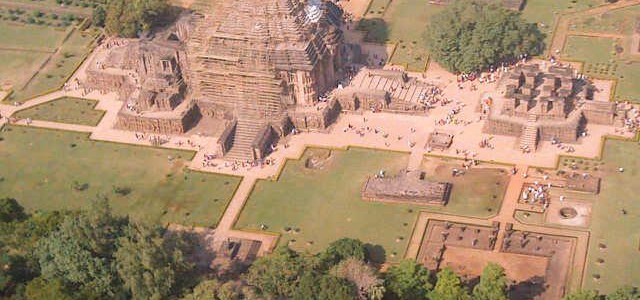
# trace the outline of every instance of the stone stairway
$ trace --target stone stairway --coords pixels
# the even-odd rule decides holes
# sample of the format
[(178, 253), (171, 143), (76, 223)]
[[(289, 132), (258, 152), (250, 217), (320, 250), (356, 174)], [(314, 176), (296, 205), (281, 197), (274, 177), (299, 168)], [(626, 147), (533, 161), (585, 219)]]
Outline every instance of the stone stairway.
[(233, 137), (233, 141), (230, 149), (223, 158), (231, 160), (253, 160), (254, 156), (252, 144), (259, 132), (266, 124), (264, 120), (256, 119), (238, 119), (235, 131)]
[(525, 124), (524, 129), (520, 138), (520, 143), (519, 145), (520, 149), (525, 150), (533, 151), (536, 149), (538, 140), (538, 127), (536, 122), (538, 118), (533, 114), (528, 116), (526, 126)]

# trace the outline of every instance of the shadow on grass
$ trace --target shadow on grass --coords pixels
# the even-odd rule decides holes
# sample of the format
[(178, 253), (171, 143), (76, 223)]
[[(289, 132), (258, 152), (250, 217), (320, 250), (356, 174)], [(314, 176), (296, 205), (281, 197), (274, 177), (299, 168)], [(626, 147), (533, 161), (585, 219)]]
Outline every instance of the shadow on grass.
[(385, 20), (381, 18), (374, 18), (366, 19), (366, 18), (360, 20), (357, 26), (358, 30), (366, 32), (364, 39), (365, 42), (380, 43), (385, 43), (389, 41), (389, 29), (387, 24)]

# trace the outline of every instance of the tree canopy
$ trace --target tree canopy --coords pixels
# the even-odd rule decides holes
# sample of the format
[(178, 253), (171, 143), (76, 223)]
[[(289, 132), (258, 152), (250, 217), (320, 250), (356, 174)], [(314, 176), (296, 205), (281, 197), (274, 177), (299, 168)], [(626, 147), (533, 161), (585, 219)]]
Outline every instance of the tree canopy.
[(385, 278), (385, 284), (387, 292), (397, 299), (425, 299), (428, 293), (433, 287), (429, 280), (430, 278), (430, 273), (423, 265), (419, 264), (412, 260), (403, 260), (400, 264), (390, 267), (387, 272)]
[(449, 268), (443, 268), (437, 275), (437, 280), (436, 284), (434, 288), (430, 293), (429, 298), (431, 300), (472, 300), (467, 290), (463, 285), (459, 277)]
[(527, 23), (521, 18), (520, 13), (509, 10), (497, 4), (473, 0), (457, 0), (431, 19), (426, 34), (426, 39), (430, 54), (435, 60), (450, 71), (467, 73), (484, 69), (505, 61), (516, 59), (521, 55), (537, 55), (542, 52), (544, 35), (540, 31), (535, 24)]
[(483, 270), (479, 283), (474, 287), (473, 294), (474, 300), (506, 300), (508, 299), (507, 295), (508, 281), (503, 267), (494, 263), (489, 263)]
[(15, 199), (11, 198), (2, 198), (0, 201), (0, 222), (7, 222), (20, 221), (25, 220), (27, 216), (23, 208)]
[[(169, 6), (166, 0), (109, 0), (106, 9), (106, 15), (104, 19), (105, 27), (107, 34), (111, 35), (115, 35), (123, 37), (136, 37), (141, 32), (150, 30), (154, 25), (158, 24), (160, 20), (168, 10)], [(98, 19), (102, 16), (97, 15)]]

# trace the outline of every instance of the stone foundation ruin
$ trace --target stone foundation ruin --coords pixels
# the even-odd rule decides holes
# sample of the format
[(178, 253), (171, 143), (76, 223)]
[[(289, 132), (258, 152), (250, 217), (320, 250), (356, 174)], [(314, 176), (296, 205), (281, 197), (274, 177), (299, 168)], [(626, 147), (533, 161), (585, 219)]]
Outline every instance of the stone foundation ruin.
[(411, 203), (425, 205), (446, 205), (450, 195), (452, 186), (450, 183), (442, 182), (433, 182), (425, 179), (422, 171), (401, 171), (398, 175), (390, 177), (382, 177), (378, 176), (369, 178), (363, 187), (362, 192), (362, 197), (366, 200), (392, 202)]
[(366, 110), (391, 112), (395, 113), (418, 114), (425, 114), (430, 106), (429, 102), (440, 96), (434, 92), (439, 91), (438, 87), (409, 76), (406, 72), (395, 70), (369, 69), (364, 68), (351, 81), (350, 85), (344, 88), (335, 90), (332, 95), (338, 100), (342, 109), (347, 111)]

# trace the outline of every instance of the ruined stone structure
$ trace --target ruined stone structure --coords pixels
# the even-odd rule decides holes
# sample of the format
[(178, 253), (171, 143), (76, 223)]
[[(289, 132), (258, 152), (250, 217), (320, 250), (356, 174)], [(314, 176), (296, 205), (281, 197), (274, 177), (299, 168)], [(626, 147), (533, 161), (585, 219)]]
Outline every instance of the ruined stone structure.
[(367, 200), (378, 201), (397, 202), (421, 204), (434, 205), (445, 205), (449, 198), (452, 186), (450, 183), (429, 181), (424, 178), (424, 173), (419, 171), (401, 171), (397, 176), (391, 177), (373, 177), (368, 179), (362, 190), (362, 197)]
[(221, 0), (217, 1), (199, 1), (195, 4), (196, 12), (192, 20), (192, 29), (187, 43), (190, 85), (202, 114), (206, 116), (234, 120), (228, 123), (231, 127), (220, 141), (221, 148), (227, 157), (235, 159), (259, 159), (265, 155), (277, 137), (287, 133), (292, 126), (310, 130), (323, 129), (334, 119), (338, 110), (335, 101), (316, 109), (321, 96), (335, 87), (343, 68), (345, 47), (339, 26), (342, 21), (342, 12), (333, 2), (288, 0)]
[(575, 143), (584, 126), (588, 123), (612, 125), (616, 119), (624, 118), (617, 109), (616, 103), (611, 102), (607, 99), (596, 99), (596, 89), (589, 81), (574, 77), (575, 71), (570, 67), (552, 66), (545, 70), (536, 64), (516, 67), (504, 80), (501, 88), (504, 93), (503, 97), (496, 97), (489, 112), (483, 129), (485, 133), (520, 137), (520, 147), (524, 150), (535, 150), (538, 142), (542, 140), (570, 143)]
[(363, 69), (353, 78), (350, 85), (342, 89), (338, 89), (334, 91), (333, 95), (340, 103), (343, 110), (347, 110), (354, 111), (360, 109), (400, 113), (415, 114), (422, 114), (426, 113), (429, 107), (427, 99), (437, 87), (408, 76), (405, 72), (397, 70), (367, 69)]
[(438, 270), (442, 261), (442, 256), (448, 247), (454, 247), (467, 248), (490, 251), (494, 249), (499, 229), (499, 223), (496, 223), (491, 226), (486, 226), (458, 223), (436, 220), (430, 220), (427, 225), (424, 238), (418, 254), (417, 261), (423, 264), (430, 270)]
[(187, 98), (187, 88), (182, 74), (186, 63), (186, 56), (181, 40), (185, 35), (181, 21), (150, 36), (139, 39), (119, 39), (111, 40), (104, 46), (110, 48), (106, 57), (98, 57), (91, 63), (87, 73), (85, 87), (106, 92), (116, 91), (120, 98), (124, 102), (117, 119), (116, 128), (138, 131), (168, 134), (177, 134), (184, 133), (196, 123), (200, 117), (200, 113), (194, 103)]
[(165, 134), (182, 134), (195, 126), (202, 117), (218, 120), (202, 124), (223, 124), (219, 131), (202, 128), (206, 132), (222, 132), (218, 146), (227, 159), (254, 160), (265, 157), (279, 137), (288, 133), (294, 128), (301, 130), (321, 130), (327, 128), (337, 117), (341, 110), (338, 101), (329, 100), (326, 93), (335, 88), (348, 59), (355, 59), (356, 48), (344, 44), (340, 27), (342, 20), (342, 10), (331, 1), (313, 0), (196, 0), (191, 7), (192, 11), (185, 12), (174, 25), (156, 31), (145, 38), (109, 40), (106, 45), (109, 49), (107, 57), (96, 58), (89, 69), (86, 87), (106, 92), (117, 92), (124, 105), (118, 116), (116, 128)]
[(453, 141), (454, 135), (451, 133), (449, 133), (437, 130), (431, 133), (430, 132), (426, 145), (427, 149), (435, 149), (443, 151), (448, 149), (451, 145)]
[(577, 191), (595, 194), (599, 193), (600, 187), (601, 178), (587, 174), (572, 173), (566, 176), (567, 184), (567, 189)]

